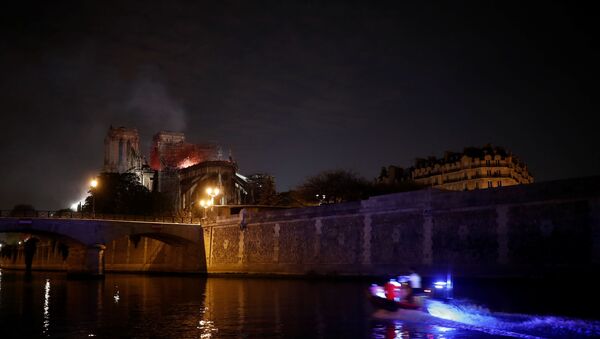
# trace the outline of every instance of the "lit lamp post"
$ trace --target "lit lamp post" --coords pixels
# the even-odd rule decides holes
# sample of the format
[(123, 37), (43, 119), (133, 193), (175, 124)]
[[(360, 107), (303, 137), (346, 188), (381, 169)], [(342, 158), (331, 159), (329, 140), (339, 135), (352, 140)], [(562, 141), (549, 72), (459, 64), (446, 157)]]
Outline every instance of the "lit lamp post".
[(204, 207), (204, 217), (206, 220), (207, 216), (207, 210), (208, 208), (213, 206), (213, 201), (211, 200), (200, 200), (200, 205), (203, 209)]
[(207, 210), (210, 206), (212, 212), (215, 204), (214, 200), (216, 196), (220, 195), (220, 189), (217, 187), (207, 187), (206, 190), (207, 195), (210, 196), (210, 200), (202, 200), (200, 201), (200, 205), (204, 208), (205, 212), (205, 218), (207, 218)]
[(324, 194), (316, 194), (316, 197), (319, 202), (319, 205), (322, 205), (326, 198), (326, 195)]
[(92, 194), (92, 217), (95, 217), (95, 196), (94, 191), (95, 189), (98, 185), (98, 180), (96, 179), (92, 179), (90, 182), (90, 190)]
[(214, 198), (220, 194), (220, 190), (219, 188), (215, 188), (209, 187), (206, 189), (206, 193), (211, 197), (211, 201), (214, 206)]

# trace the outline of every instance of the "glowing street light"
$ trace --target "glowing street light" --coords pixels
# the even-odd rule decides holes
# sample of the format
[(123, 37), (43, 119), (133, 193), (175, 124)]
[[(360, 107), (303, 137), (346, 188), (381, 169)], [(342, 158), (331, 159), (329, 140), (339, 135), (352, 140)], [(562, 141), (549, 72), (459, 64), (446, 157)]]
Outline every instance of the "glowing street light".
[(326, 195), (324, 194), (317, 194), (315, 195), (317, 200), (319, 200), (319, 205), (322, 205), (326, 199)]
[(212, 188), (214, 187), (207, 187), (206, 190), (206, 192), (211, 198), (212, 203), (214, 204), (214, 198), (220, 194), (220, 190), (218, 187)]
[(213, 206), (213, 201), (211, 200), (200, 200), (200, 205), (203, 209), (204, 207), (204, 218), (208, 217), (207, 216), (207, 210), (208, 208)]
[(205, 219), (207, 216), (207, 208), (211, 207), (211, 211), (213, 211), (213, 207), (215, 204), (214, 200), (216, 196), (218, 196), (221, 192), (219, 188), (217, 187), (207, 187), (205, 191), (208, 196), (210, 196), (210, 200), (201, 200), (200, 202), (200, 206), (204, 207), (205, 213)]
[(213, 198), (219, 195), (220, 194), (220, 190), (219, 188), (215, 188), (209, 187), (206, 189), (206, 193), (212, 198)]
[(92, 217), (95, 218), (95, 199), (94, 190), (97, 188), (98, 184), (98, 180), (95, 178), (91, 180), (89, 186), (90, 184), (90, 190), (92, 193)]
[(211, 207), (213, 205), (213, 201), (211, 200), (200, 200), (200, 203), (201, 207), (206, 208)]

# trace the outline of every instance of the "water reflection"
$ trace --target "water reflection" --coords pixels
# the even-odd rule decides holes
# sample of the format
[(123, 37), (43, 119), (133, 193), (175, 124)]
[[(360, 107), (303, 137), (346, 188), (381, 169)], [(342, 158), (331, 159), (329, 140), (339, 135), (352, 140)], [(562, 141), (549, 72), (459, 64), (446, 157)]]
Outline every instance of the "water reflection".
[[(265, 279), (141, 276), (137, 275), (109, 275), (103, 280), (95, 281), (67, 280), (63, 274), (34, 273), (28, 281), (22, 273), (2, 271), (0, 275), (0, 324), (11, 324), (2, 328), (1, 337), (37, 337), (76, 338), (89, 337), (112, 338), (116, 337), (207, 338), (239, 337), (256, 338), (276, 337), (321, 338), (341, 337), (356, 338), (428, 338), (445, 339), (502, 337), (493, 333), (452, 326), (446, 327), (446, 323), (427, 324), (375, 319), (371, 317), (373, 311), (365, 300), (365, 283), (357, 282)], [(591, 331), (589, 322), (568, 323), (563, 321), (561, 326), (578, 326)], [(546, 337), (560, 337), (555, 335), (539, 335)]]
[(207, 320), (200, 320), (199, 323), (198, 329), (201, 331), (200, 336), (202, 338), (210, 338), (214, 335), (218, 333), (218, 329), (214, 324), (214, 322)]
[(16, 324), (8, 330), (7, 337), (98, 337), (102, 338), (123, 337), (204, 338), (243, 337), (266, 338), (300, 337), (305, 338), (356, 337), (391, 338), (458, 338), (438, 328), (407, 325), (399, 322), (375, 323), (371, 320), (371, 310), (366, 302), (363, 283), (353, 282), (333, 282), (304, 280), (174, 277), (127, 275), (109, 275), (103, 280), (68, 280), (61, 274), (34, 274), (32, 279), (26, 280), (22, 274), (11, 272), (9, 279), (2, 275), (2, 302), (0, 309), (0, 323)]
[(367, 323), (369, 316), (365, 307), (364, 288), (362, 284), (343, 282), (333, 282), (298, 280), (241, 279), (211, 278), (206, 283), (206, 304), (209, 309), (211, 318), (204, 318), (213, 321), (219, 332), (219, 337), (296, 337), (317, 338), (340, 337), (367, 337)]
[(42, 334), (47, 335), (48, 335), (49, 331), (50, 323), (50, 290), (51, 286), (50, 283), (50, 279), (46, 279), (46, 282), (44, 288), (44, 296), (43, 317), (43, 327)]
[(387, 339), (414, 338), (441, 339), (462, 338), (487, 338), (494, 337), (483, 333), (478, 333), (474, 334), (469, 332), (462, 332), (455, 329), (441, 326), (415, 323), (407, 323), (397, 320), (389, 320), (385, 321), (374, 321), (371, 327), (370, 338)]
[(118, 303), (120, 299), (120, 293), (117, 285), (114, 286), (113, 299), (115, 304), (119, 304)]

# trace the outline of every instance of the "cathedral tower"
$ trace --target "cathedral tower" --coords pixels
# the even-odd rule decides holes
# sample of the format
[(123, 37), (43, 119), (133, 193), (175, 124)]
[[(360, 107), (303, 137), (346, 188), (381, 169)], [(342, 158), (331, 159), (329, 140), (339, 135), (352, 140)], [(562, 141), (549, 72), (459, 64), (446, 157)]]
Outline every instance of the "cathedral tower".
[(141, 168), (142, 157), (140, 156), (139, 145), (139, 136), (137, 130), (138, 129), (122, 127), (114, 128), (111, 126), (105, 139), (105, 149), (104, 166), (103, 168), (104, 172), (115, 172), (122, 173), (136, 170)]

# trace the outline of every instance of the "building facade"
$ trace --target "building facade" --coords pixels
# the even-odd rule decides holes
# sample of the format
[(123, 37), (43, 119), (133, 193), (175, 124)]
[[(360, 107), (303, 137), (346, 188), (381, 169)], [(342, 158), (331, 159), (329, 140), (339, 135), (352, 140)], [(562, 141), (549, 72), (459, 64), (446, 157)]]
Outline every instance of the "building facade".
[(462, 153), (446, 152), (443, 158), (432, 157), (425, 159), (417, 159), (414, 167), (411, 172), (411, 177), (416, 183), (448, 190), (471, 190), (533, 183), (533, 177), (529, 172), (527, 166), (514, 155), (501, 147), (487, 145), (481, 148), (465, 148)]
[(133, 128), (121, 127), (115, 128), (111, 125), (104, 140), (105, 150), (103, 172), (108, 173), (125, 173), (129, 172), (134, 173), (138, 176), (141, 184), (152, 191), (154, 184), (154, 171), (148, 165), (145, 159), (141, 154), (139, 144), (139, 135), (137, 129)]
[(111, 126), (104, 140), (105, 151), (104, 166), (103, 168), (104, 172), (115, 173), (123, 173), (140, 166), (141, 157), (139, 155), (139, 137), (137, 129), (122, 127), (115, 128)]
[[(414, 167), (407, 170), (401, 170), (387, 171), (386, 175), (378, 179), (383, 182), (395, 182), (410, 179), (416, 183), (437, 188), (456, 191), (482, 189), (533, 183), (534, 179), (527, 167), (518, 157), (501, 147), (486, 145), (480, 148), (470, 147), (460, 152), (446, 152), (444, 156), (440, 158), (432, 157), (416, 159)], [(392, 178), (395, 173), (399, 174), (402, 178)]]

